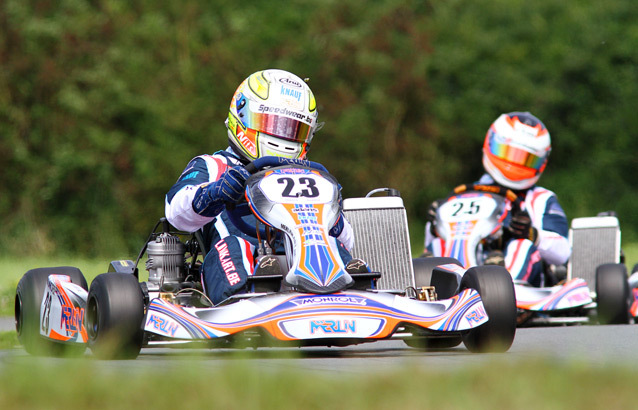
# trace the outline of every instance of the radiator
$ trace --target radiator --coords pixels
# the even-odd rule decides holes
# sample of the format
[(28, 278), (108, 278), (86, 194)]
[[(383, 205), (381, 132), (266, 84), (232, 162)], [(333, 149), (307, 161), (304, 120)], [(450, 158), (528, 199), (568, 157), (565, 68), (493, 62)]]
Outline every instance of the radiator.
[(592, 291), (595, 287), (595, 274), (597, 266), (607, 263), (619, 263), (621, 254), (620, 241), (621, 236), (618, 219), (613, 216), (602, 216), (598, 217), (573, 218), (569, 234), (569, 238), (572, 249), (572, 255), (568, 264), (568, 278), (577, 277), (585, 279)]
[(355, 243), (352, 253), (353, 257), (360, 258), (367, 262), (373, 272), (381, 272), (381, 277), (377, 283), (377, 288), (384, 290), (404, 290), (408, 287), (414, 287), (414, 277), (406, 212), (401, 198), (397, 196), (381, 197), (349, 198), (344, 200), (344, 214), (354, 229)]

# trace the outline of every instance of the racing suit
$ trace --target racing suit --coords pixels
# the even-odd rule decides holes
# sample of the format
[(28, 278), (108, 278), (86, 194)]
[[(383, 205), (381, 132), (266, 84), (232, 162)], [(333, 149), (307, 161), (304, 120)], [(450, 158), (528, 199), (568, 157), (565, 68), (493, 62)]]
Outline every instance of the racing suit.
[[(543, 281), (543, 262), (552, 265), (562, 265), (566, 263), (571, 255), (571, 249), (568, 238), (568, 220), (554, 193), (544, 188), (537, 186), (533, 186), (527, 190), (515, 192), (522, 199), (521, 209), (529, 214), (531, 225), (538, 232), (535, 241), (523, 238), (509, 238), (504, 245), (504, 265), (515, 280), (523, 280), (534, 286), (541, 286)], [(432, 233), (431, 222), (427, 222), (425, 232), (425, 248), (434, 255), (441, 255), (443, 241)], [(495, 181), (486, 173), (477, 183), (485, 185), (492, 185)], [(504, 227), (508, 225), (512, 218), (504, 220)]]
[[(194, 232), (201, 230), (203, 240), (207, 251), (201, 269), (201, 282), (208, 297), (216, 304), (245, 288), (248, 276), (254, 273), (255, 252), (258, 244), (258, 240), (243, 233), (233, 225), (224, 209), (198, 206), (203, 187), (216, 182), (231, 168), (244, 165), (230, 147), (223, 151), (219, 151), (211, 155), (200, 155), (190, 161), (175, 184), (169, 190), (165, 199), (165, 214), (167, 219), (176, 229), (188, 232)], [(354, 235), (351, 226), (342, 214), (337, 223), (329, 233), (338, 239), (340, 255), (344, 263), (348, 263), (351, 258), (349, 253), (354, 243)], [(256, 225), (251, 221), (247, 219), (248, 224)]]

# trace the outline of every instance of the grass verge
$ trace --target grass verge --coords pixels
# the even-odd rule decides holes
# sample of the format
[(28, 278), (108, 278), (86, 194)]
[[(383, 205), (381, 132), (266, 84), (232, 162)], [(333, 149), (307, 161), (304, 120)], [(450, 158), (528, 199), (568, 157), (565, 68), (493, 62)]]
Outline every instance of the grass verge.
[(523, 410), (577, 408), (581, 409), (630, 408), (634, 406), (634, 385), (638, 372), (624, 368), (593, 368), (577, 364), (556, 365), (539, 361), (511, 364), (497, 362), (450, 371), (432, 371), (408, 366), (400, 371), (360, 373), (321, 373), (298, 370), (286, 365), (285, 369), (256, 367), (249, 361), (205, 368), (194, 361), (182, 361), (161, 367), (142, 367), (120, 366), (92, 360), (44, 360), (28, 357), (18, 357), (0, 371), (0, 408), (40, 408), (125, 409), (132, 408), (173, 409), (178, 405), (183, 408), (258, 409), (388, 409), (392, 408), (413, 409), (429, 408), (444, 409), (476, 409), (513, 408)]

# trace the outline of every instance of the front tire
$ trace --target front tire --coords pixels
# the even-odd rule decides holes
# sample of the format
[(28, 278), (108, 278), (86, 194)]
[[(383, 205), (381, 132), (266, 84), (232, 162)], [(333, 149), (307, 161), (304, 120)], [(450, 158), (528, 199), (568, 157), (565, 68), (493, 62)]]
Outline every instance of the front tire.
[(511, 276), (505, 268), (497, 265), (475, 266), (466, 272), (461, 281), (461, 290), (471, 288), (477, 290), (480, 295), (487, 314), (489, 318), (487, 323), (471, 330), (463, 335), (463, 342), (470, 352), (505, 352), (511, 347), (516, 333), (516, 322), (517, 312), (514, 287)]
[(143, 341), (144, 299), (138, 280), (132, 274), (111, 272), (99, 275), (92, 282), (88, 296), (87, 305), (86, 326), (89, 338), (89, 345), (94, 355), (101, 359), (135, 359), (139, 354)]
[(609, 263), (598, 266), (596, 270), (595, 282), (598, 320), (600, 324), (629, 324), (629, 286), (626, 268), (624, 264)]
[(85, 344), (56, 342), (40, 334), (40, 314), (41, 306), (48, 280), (50, 274), (68, 275), (73, 283), (87, 290), (87, 283), (85, 277), (78, 268), (67, 266), (62, 267), (38, 268), (27, 271), (17, 284), (14, 309), (14, 315), (18, 339), (28, 353), (34, 355), (59, 357), (67, 355), (76, 356), (83, 354), (86, 348)]

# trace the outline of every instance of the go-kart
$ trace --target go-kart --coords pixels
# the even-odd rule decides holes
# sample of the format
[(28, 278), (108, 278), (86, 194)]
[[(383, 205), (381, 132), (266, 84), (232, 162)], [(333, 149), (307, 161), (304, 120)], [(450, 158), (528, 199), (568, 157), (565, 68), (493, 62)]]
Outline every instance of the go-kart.
[[(623, 265), (614, 263), (598, 266), (595, 276), (595, 290), (591, 289), (587, 281), (581, 277), (572, 276), (571, 268), (567, 273), (565, 267), (544, 265), (544, 285), (540, 287), (531, 286), (525, 281), (514, 280), (519, 326), (583, 323), (587, 323), (597, 314), (599, 323), (627, 323), (627, 305), (622, 302), (627, 300), (626, 271)], [(504, 236), (504, 224), (511, 210), (520, 207), (520, 200), (513, 191), (494, 185), (471, 184), (458, 186), (453, 193), (439, 203), (436, 209), (436, 219), (434, 224), (438, 243), (431, 248), (434, 256), (453, 258), (459, 260), (459, 265), (465, 268), (493, 263), (503, 263), (503, 258), (497, 259), (492, 255), (502, 255)]]
[[(136, 260), (111, 261), (108, 272), (96, 276), (88, 290), (82, 272), (72, 267), (42, 268), (27, 271), (17, 286), (15, 311), (18, 338), (28, 352), (35, 354), (82, 353), (87, 345), (97, 358), (136, 358), (143, 347), (196, 345), (213, 347), (308, 346), (342, 346), (394, 338), (404, 340), (409, 346), (425, 348), (455, 347), (462, 342), (472, 352), (506, 352), (513, 342), (516, 328), (516, 308), (511, 277), (503, 267), (472, 267), (459, 273), (459, 269), (445, 269), (446, 258), (418, 271), (428, 275), (427, 286), (409, 286), (404, 289), (379, 289), (376, 285), (383, 272), (370, 272), (366, 269), (347, 269), (339, 255), (337, 240), (328, 234), (342, 210), (340, 186), (321, 164), (308, 161), (263, 157), (246, 166), (252, 176), (246, 181), (245, 204), (228, 204), (227, 211), (233, 223), (244, 232), (259, 239), (259, 249), (253, 274), (249, 276), (246, 289), (214, 306), (202, 291), (199, 270), (206, 247), (200, 235), (174, 231), (165, 219), (158, 222)], [(147, 254), (148, 281), (140, 281), (139, 262)], [(286, 255), (278, 255), (273, 242), (283, 240)], [(250, 213), (262, 222), (253, 227), (244, 220)]]

